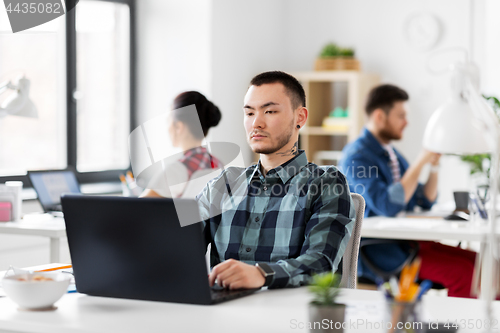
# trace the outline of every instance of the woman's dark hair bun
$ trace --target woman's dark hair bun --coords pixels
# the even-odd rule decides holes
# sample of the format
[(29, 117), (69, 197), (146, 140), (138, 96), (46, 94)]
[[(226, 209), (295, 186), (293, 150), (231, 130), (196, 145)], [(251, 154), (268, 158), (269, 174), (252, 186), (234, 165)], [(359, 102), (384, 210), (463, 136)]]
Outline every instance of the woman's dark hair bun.
[[(193, 128), (190, 128), (192, 134), (199, 139), (203, 139), (207, 134), (209, 129), (218, 125), (222, 116), (219, 108), (202, 94), (196, 91), (189, 91), (179, 94), (174, 100), (173, 106), (174, 110), (194, 104), (196, 107), (203, 133), (203, 137), (200, 137), (200, 133)], [(186, 123), (188, 126), (193, 123), (187, 119), (188, 115), (184, 115), (184, 118), (182, 112), (174, 112), (174, 120)]]
[(218, 125), (221, 119), (221, 113), (218, 107), (211, 102), (209, 101), (209, 105), (207, 108), (205, 116), (206, 122), (209, 127), (214, 127)]

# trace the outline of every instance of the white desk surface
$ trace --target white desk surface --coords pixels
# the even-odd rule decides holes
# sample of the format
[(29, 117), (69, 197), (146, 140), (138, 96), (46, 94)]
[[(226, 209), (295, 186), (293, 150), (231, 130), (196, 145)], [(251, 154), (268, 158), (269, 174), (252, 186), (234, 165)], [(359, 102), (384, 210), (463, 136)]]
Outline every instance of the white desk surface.
[(48, 214), (37, 214), (29, 215), (25, 215), (24, 219), (18, 222), (0, 222), (0, 233), (9, 234), (31, 235), (49, 237), (66, 237), (65, 225), (63, 217), (54, 217)]
[[(67, 294), (57, 304), (58, 310), (50, 312), (32, 312), (18, 311), (16, 305), (6, 298), (0, 298), (0, 332), (67, 333), (80, 332), (132, 333), (145, 332), (151, 333), (160, 332), (215, 332), (219, 333), (230, 332), (308, 332), (307, 326), (301, 329), (300, 324), (309, 322), (307, 305), (311, 298), (306, 287), (297, 289), (263, 290), (250, 296), (212, 306), (193, 305), (93, 297), (80, 294)], [(470, 320), (479, 325), (483, 317), (484, 304), (480, 300), (425, 296), (424, 301), (424, 308), (430, 319), (449, 320)], [(384, 312), (383, 297), (377, 291), (357, 290), (344, 290), (340, 300), (349, 304), (346, 321), (361, 319), (380, 322)], [(387, 332), (384, 330), (370, 330), (363, 326), (358, 326), (357, 330), (349, 329), (345, 332)], [(495, 314), (500, 318), (500, 304), (495, 304)], [(460, 332), (479, 332), (476, 328), (461, 330)]]
[(61, 249), (60, 239), (66, 237), (66, 233), (64, 219), (61, 217), (54, 217), (49, 214), (26, 214), (22, 220), (17, 222), (0, 222), (0, 234), (11, 234), (33, 236), (50, 237), (50, 262), (59, 262)]
[(481, 241), (488, 230), (486, 226), (479, 226), (470, 222), (466, 222), (448, 221), (441, 218), (429, 218), (407, 217), (398, 218), (378, 217), (371, 217), (369, 218), (364, 218), (361, 233), (362, 237), (394, 239), (423, 240), (431, 240), (435, 241), (444, 240), (475, 241)]
[[(426, 240), (432, 240), (436, 241), (443, 240), (474, 241), (481, 241), (483, 236), (488, 229), (485, 227), (481, 227), (469, 222), (462, 222), (446, 221), (442, 219), (406, 217), (400, 218), (376, 217), (364, 218), (361, 233), (362, 237), (393, 239)], [(50, 253), (50, 262), (60, 262), (60, 244), (59, 239), (66, 237), (64, 218), (55, 218), (47, 214), (27, 214), (21, 222), (14, 222), (0, 223), (0, 233), (9, 234), (27, 235), (47, 237), (51, 238)]]
[[(451, 240), (480, 241), (482, 236), (487, 230), (486, 226), (481, 227), (468, 222), (447, 221), (439, 218), (427, 218), (405, 217), (399, 218), (377, 217), (372, 217), (363, 219), (362, 233), (362, 237), (397, 239), (430, 240)], [(46, 214), (40, 214), (39, 216), (27, 217), (21, 222), (0, 222), (0, 233), (31, 235), (50, 237), (66, 237), (64, 219), (51, 217)]]

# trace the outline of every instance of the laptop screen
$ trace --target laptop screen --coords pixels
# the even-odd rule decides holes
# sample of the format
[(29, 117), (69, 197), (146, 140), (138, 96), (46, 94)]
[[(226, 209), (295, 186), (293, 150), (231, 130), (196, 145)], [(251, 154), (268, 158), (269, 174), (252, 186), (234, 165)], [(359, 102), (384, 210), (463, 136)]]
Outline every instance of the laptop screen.
[(62, 193), (81, 193), (77, 179), (72, 171), (50, 171), (48, 172), (30, 172), (29, 176), (32, 184), (37, 193), (39, 201), (45, 210), (60, 204), (60, 197)]

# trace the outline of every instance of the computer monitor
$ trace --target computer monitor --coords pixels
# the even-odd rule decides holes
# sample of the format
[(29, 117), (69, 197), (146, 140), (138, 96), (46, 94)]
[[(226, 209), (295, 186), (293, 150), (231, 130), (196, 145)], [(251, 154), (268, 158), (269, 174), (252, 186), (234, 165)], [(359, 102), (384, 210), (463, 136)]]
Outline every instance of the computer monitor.
[(61, 171), (32, 171), (28, 172), (29, 178), (38, 196), (39, 201), (45, 212), (62, 211), (60, 198), (62, 193), (70, 193), (77, 194), (81, 193), (79, 184), (73, 171), (69, 170), (65, 170)]

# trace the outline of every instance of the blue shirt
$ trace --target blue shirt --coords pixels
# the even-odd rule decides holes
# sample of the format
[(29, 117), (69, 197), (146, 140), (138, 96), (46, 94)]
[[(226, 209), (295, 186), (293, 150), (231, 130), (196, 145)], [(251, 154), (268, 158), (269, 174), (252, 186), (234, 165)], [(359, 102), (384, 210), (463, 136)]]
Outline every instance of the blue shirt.
[[(376, 216), (384, 216), (395, 217), (401, 210), (411, 211), (418, 205), (425, 209), (430, 209), (433, 203), (428, 200), (424, 194), (424, 185), (418, 184), (416, 191), (408, 203), (405, 204), (405, 194), (401, 182), (394, 183), (391, 170), (389, 153), (383, 147), (368, 129), (364, 128), (360, 137), (355, 141), (345, 147), (343, 151), (342, 158), (339, 165), (341, 170), (345, 175), (351, 191), (362, 195), (366, 202), (365, 217)], [(409, 165), (405, 158), (395, 149), (394, 150), (399, 163), (400, 173), (403, 176)]]
[[(345, 175), (351, 191), (362, 195), (366, 202), (365, 217), (375, 216), (379, 215), (393, 217), (403, 210), (412, 211), (418, 205), (425, 209), (430, 209), (433, 203), (426, 198), (423, 185), (419, 183), (413, 197), (406, 204), (404, 190), (400, 182), (393, 182), (389, 154), (368, 129), (364, 128), (359, 138), (344, 148), (341, 161), (339, 165), (341, 170)], [(367, 255), (380, 269), (390, 271), (402, 264), (408, 256), (408, 249), (396, 244), (386, 244), (382, 245), (371, 245)], [(361, 260), (358, 266), (358, 275), (370, 278), (374, 280), (375, 276)], [(399, 163), (400, 173), (403, 176), (409, 166), (407, 160), (394, 148)]]
[(198, 202), (204, 223), (204, 230), (207, 243), (211, 243), (211, 266), (231, 258), (253, 265), (258, 262), (268, 262), (275, 272), (270, 288), (299, 286), (308, 283), (312, 274), (336, 270), (344, 252), (353, 227), (355, 216), (354, 207), (345, 178), (334, 166), (320, 167), (308, 161), (303, 150), (298, 155), (263, 175), (260, 171), (260, 163), (246, 169), (233, 167), (226, 168), (220, 176), (210, 181), (198, 197)]

